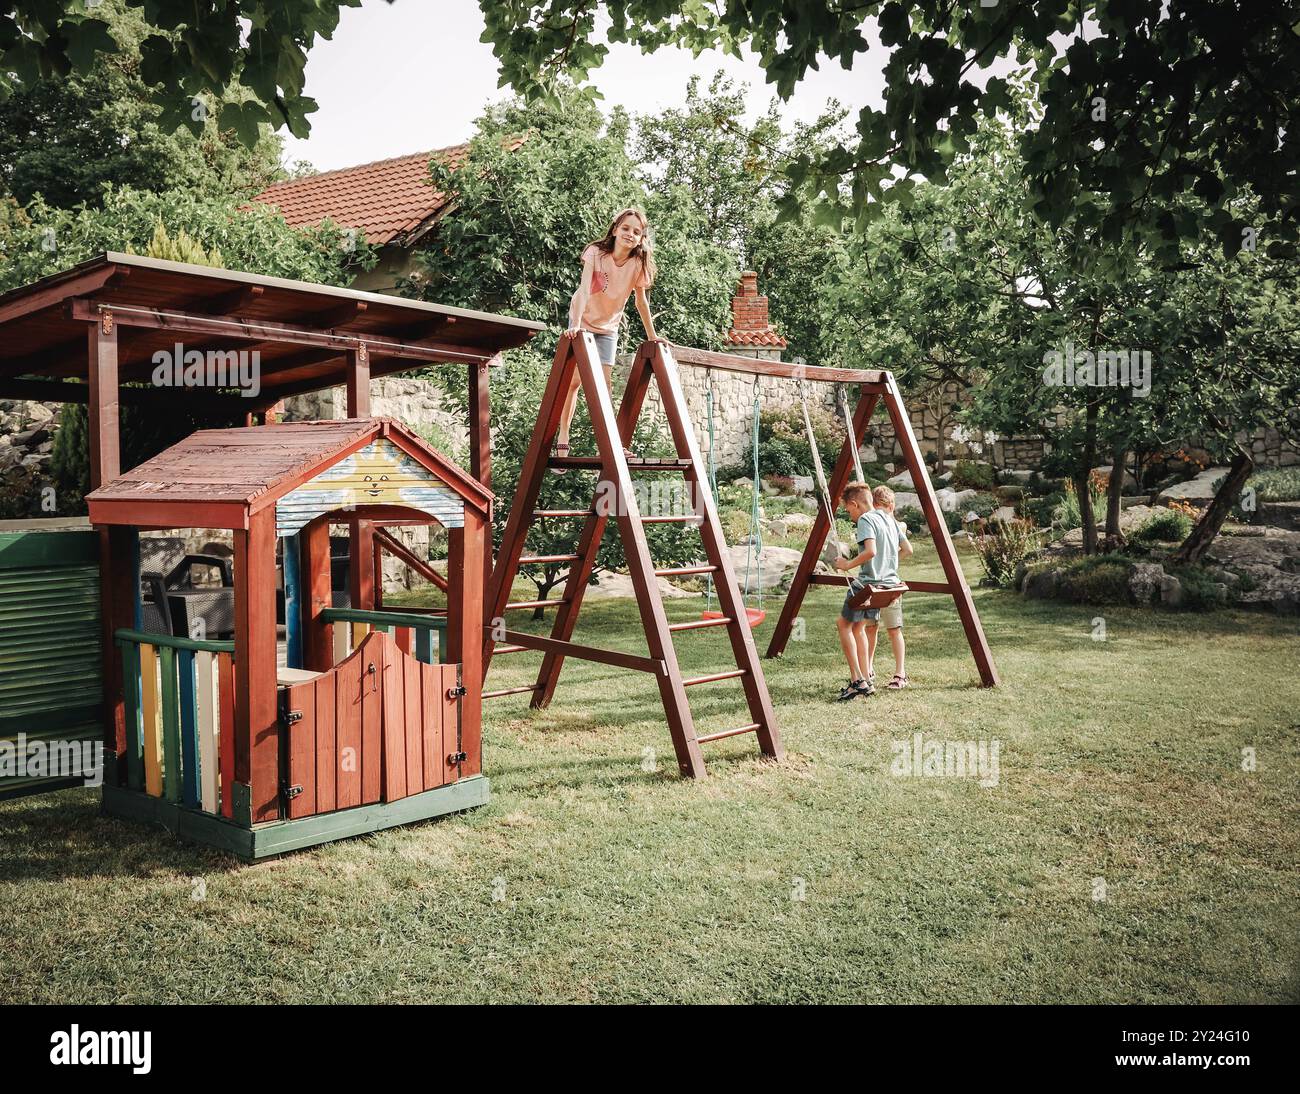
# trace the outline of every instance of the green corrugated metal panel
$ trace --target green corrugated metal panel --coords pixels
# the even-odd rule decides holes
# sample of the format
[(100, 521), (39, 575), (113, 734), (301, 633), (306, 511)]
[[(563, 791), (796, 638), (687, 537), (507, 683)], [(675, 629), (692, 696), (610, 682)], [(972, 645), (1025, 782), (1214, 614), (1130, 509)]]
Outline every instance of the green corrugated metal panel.
[[(102, 683), (99, 574), (96, 561), (98, 541), (94, 531), (15, 532), (0, 535), (0, 740), (14, 741), (20, 731), (29, 739), (94, 740), (101, 732), (99, 717), (102, 701)], [(67, 785), (65, 779), (18, 777), (0, 777), (0, 799)]]

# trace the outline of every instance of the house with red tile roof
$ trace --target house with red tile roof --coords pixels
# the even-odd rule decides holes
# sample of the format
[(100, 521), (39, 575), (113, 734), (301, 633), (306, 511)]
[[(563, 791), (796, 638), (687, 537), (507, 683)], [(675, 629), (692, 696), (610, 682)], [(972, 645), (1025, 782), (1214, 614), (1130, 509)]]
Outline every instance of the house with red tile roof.
[(754, 357), (779, 360), (783, 349), (787, 346), (787, 340), (773, 328), (770, 322), (768, 298), (758, 293), (756, 271), (744, 271), (732, 303), (733, 322), (725, 340), (726, 351)]

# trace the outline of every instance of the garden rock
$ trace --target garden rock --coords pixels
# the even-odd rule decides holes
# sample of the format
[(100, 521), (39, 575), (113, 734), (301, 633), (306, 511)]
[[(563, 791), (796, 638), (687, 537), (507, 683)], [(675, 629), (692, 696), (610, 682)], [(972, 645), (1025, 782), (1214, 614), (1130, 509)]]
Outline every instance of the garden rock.
[[(1092, 469), (1092, 475), (1108, 479), (1111, 475), (1114, 468), (1110, 465), (1102, 465)], [(1126, 470), (1123, 473), (1123, 488), (1136, 489), (1137, 485), (1136, 480), (1131, 473)]]
[(1008, 506), (1001, 506), (993, 512), (989, 519), (995, 523), (1009, 523), (1016, 519), (1016, 513), (1014, 507)]
[(1163, 580), (1166, 575), (1161, 565), (1154, 563), (1136, 563), (1133, 568), (1129, 578), (1129, 593), (1135, 603), (1141, 605), (1148, 605), (1155, 601), (1160, 594)]
[(815, 482), (812, 476), (795, 475), (793, 478), (793, 488), (797, 493), (805, 495), (811, 494), (815, 488)]
[(1176, 576), (1167, 574), (1161, 579), (1160, 592), (1160, 600), (1166, 607), (1177, 608), (1184, 604), (1185, 594), (1182, 584)]
[(1230, 473), (1230, 467), (1213, 467), (1204, 470), (1190, 480), (1169, 486), (1160, 491), (1157, 496), (1157, 502), (1162, 504), (1176, 500), (1186, 501), (1197, 506), (1206, 506), (1215, 497), (1216, 483)]
[(895, 496), (895, 511), (909, 507), (920, 509), (921, 505), (920, 499), (918, 494), (910, 492), (898, 492)]
[(814, 518), (810, 515), (802, 513), (791, 513), (785, 515), (782, 519), (790, 533), (805, 531), (810, 530), (814, 522)]
[(906, 487), (910, 489), (915, 487), (910, 470), (905, 470), (900, 473), (895, 475), (886, 480), (891, 487)]
[[(635, 598), (635, 591), (632, 580), (629, 574), (605, 571), (599, 575), (598, 583), (588, 586), (584, 593), (584, 599)], [(655, 580), (664, 599), (677, 599), (699, 597), (698, 593), (681, 589), (662, 577)]]
[(1059, 571), (1050, 569), (1025, 574), (1023, 585), (1023, 595), (1029, 599), (1053, 599), (1056, 593), (1059, 585)]

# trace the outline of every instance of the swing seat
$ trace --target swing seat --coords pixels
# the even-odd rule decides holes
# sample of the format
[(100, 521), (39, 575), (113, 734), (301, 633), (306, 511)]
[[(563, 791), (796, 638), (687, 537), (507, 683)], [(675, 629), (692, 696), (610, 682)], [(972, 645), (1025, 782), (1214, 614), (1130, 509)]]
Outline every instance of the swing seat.
[(849, 601), (849, 606), (854, 609), (879, 608), (892, 604), (909, 590), (905, 582), (890, 586), (868, 584)]
[[(746, 614), (750, 628), (754, 629), (764, 621), (767, 614), (765, 610), (746, 606)], [(701, 620), (714, 620), (724, 618), (724, 612), (707, 610), (701, 613)]]

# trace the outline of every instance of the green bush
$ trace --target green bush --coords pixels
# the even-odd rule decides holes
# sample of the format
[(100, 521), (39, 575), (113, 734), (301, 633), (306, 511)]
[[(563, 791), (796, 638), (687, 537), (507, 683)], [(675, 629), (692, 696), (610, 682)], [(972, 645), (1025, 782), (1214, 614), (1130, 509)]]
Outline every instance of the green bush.
[(1132, 563), (1121, 555), (1106, 554), (1082, 558), (1074, 561), (1061, 570), (1057, 595), (1059, 599), (1074, 603), (1101, 605), (1124, 604), (1129, 602), (1128, 584)]
[[(759, 423), (759, 465), (762, 475), (809, 475), (813, 473), (813, 463), (800, 405), (773, 410), (761, 411)], [(845, 434), (843, 426), (835, 415), (824, 407), (809, 405), (809, 418), (824, 470), (828, 477), (843, 445)]]
[(1252, 476), (1247, 483), (1247, 487), (1254, 489), (1258, 501), (1278, 502), (1300, 500), (1300, 467), (1264, 470)]
[(930, 534), (923, 511), (913, 506), (908, 506), (896, 510), (895, 515), (896, 519), (906, 524), (909, 529), (909, 535), (913, 536)]
[(1036, 554), (1039, 546), (1038, 540), (1032, 528), (1027, 522), (1017, 520), (999, 525), (993, 532), (974, 537), (973, 542), (986, 577), (994, 584), (1002, 588), (1010, 588), (1013, 584), (1017, 569), (1022, 562), (1026, 562)]
[(1168, 571), (1178, 578), (1182, 585), (1184, 594), (1183, 606), (1184, 610), (1199, 611), (1211, 611), (1223, 606), (1224, 602), (1212, 576), (1200, 567), (1191, 566), (1173, 568)]
[(996, 485), (996, 474), (991, 466), (970, 461), (958, 460), (952, 468), (952, 478), (949, 485), (956, 490), (973, 489), (990, 492)]
[(1168, 509), (1148, 517), (1128, 538), (1133, 542), (1139, 544), (1149, 544), (1154, 542), (1179, 543), (1185, 540), (1192, 527), (1192, 520), (1186, 513), (1172, 509)]

